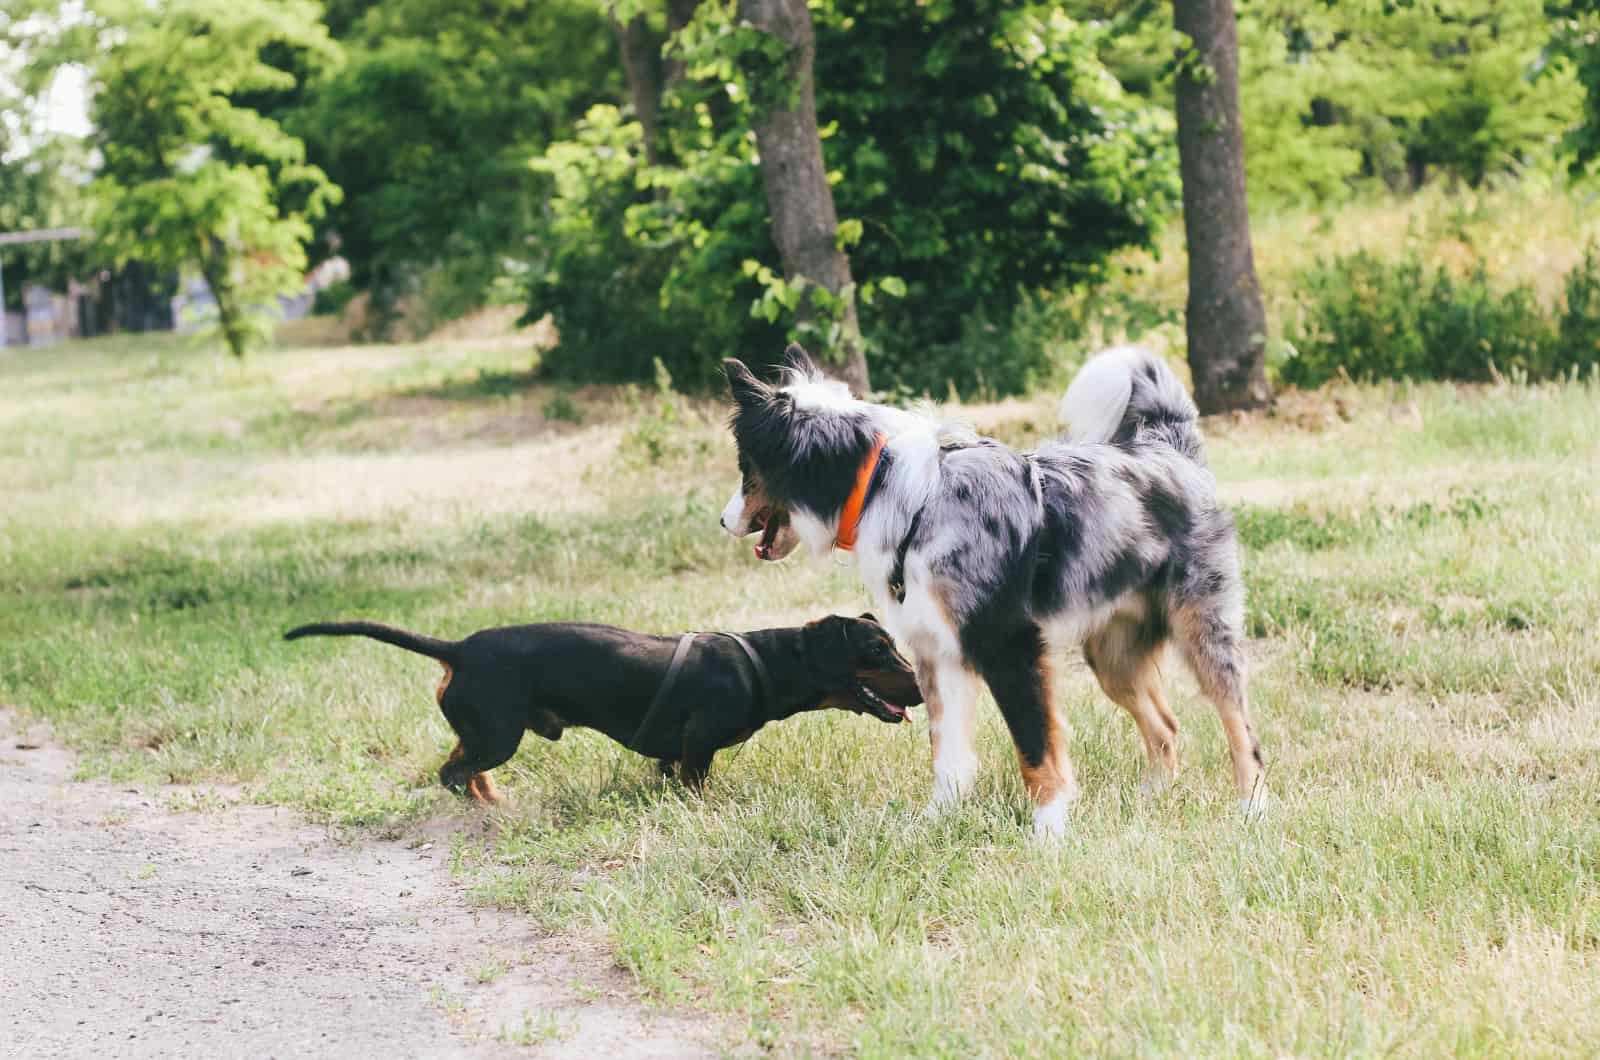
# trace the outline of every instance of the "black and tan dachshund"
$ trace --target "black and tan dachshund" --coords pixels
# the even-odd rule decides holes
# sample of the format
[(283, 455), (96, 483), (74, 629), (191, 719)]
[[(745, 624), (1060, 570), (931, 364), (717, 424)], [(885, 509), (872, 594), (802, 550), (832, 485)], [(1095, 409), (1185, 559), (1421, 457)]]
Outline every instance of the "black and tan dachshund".
[(657, 759), (665, 773), (677, 766), (683, 783), (698, 789), (707, 775), (715, 752), (746, 740), (763, 725), (804, 712), (835, 707), (896, 723), (906, 719), (906, 707), (923, 702), (912, 669), (870, 614), (857, 618), (829, 616), (802, 626), (732, 634), (647, 635), (599, 624), (545, 623), (487, 629), (453, 642), (364, 621), (309, 624), (288, 631), (286, 640), (315, 635), (363, 635), (440, 661), (446, 671), (435, 698), (460, 742), (438, 772), (442, 785), (488, 803), (499, 799), (486, 773), (513, 757), (526, 730), (555, 741), (568, 726), (595, 729), (641, 754)]

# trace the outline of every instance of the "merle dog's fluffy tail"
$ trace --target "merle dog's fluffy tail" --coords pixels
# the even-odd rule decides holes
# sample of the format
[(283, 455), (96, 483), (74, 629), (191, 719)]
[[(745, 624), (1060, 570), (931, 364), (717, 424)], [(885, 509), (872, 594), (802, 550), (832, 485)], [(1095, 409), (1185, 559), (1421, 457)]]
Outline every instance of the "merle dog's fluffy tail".
[(1167, 444), (1199, 463), (1204, 459), (1196, 406), (1173, 370), (1154, 352), (1135, 346), (1112, 348), (1095, 356), (1077, 373), (1061, 403), (1060, 412), (1072, 441), (1108, 443), (1127, 448), (1141, 444)]
[(316, 623), (299, 626), (285, 633), (284, 640), (293, 640), (308, 636), (364, 636), (448, 663), (454, 663), (459, 642), (446, 641), (380, 623), (363, 621)]

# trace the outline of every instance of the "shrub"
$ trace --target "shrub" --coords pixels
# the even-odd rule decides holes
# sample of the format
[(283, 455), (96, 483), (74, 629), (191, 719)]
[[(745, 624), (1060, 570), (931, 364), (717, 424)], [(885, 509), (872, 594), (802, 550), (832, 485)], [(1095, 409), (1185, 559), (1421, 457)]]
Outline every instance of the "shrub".
[[(742, 173), (722, 171), (717, 158), (701, 155), (677, 175), (678, 198), (670, 202), (653, 195), (643, 157), (641, 129), (611, 105), (594, 106), (578, 124), (573, 140), (555, 144), (534, 164), (554, 185), (536, 241), (540, 256), (531, 272), (525, 323), (551, 313), (561, 342), (542, 356), (542, 372), (557, 379), (615, 382), (651, 380), (659, 360), (682, 388), (702, 390), (719, 382), (722, 357), (782, 349), (783, 330), (751, 316), (749, 310), (761, 287), (741, 271), (742, 260), (772, 248), (765, 225), (758, 174), (747, 165)], [(701, 219), (729, 212), (729, 225), (717, 228)], [(754, 217), (742, 217), (732, 208), (743, 201)]]
[(343, 278), (316, 291), (311, 312), (317, 315), (337, 315), (341, 314), (357, 292), (350, 280)]
[[(1456, 277), (1442, 265), (1430, 271), (1413, 250), (1392, 263), (1363, 250), (1313, 266), (1298, 277), (1298, 317), (1288, 329), (1289, 353), (1277, 367), (1283, 382), (1314, 387), (1343, 371), (1354, 379), (1405, 378), (1488, 380), (1497, 372), (1546, 377), (1561, 369), (1561, 339), (1555, 323), (1527, 285), (1497, 290), (1481, 261), (1464, 276)], [(1600, 323), (1593, 310), (1600, 270), (1589, 269), (1589, 281), (1569, 280), (1569, 305), (1577, 305), (1573, 324), (1562, 323), (1563, 330), (1576, 334), (1585, 322)]]
[[(817, 38), (816, 90), (843, 241), (848, 246), (875, 385), (941, 393), (949, 387), (1007, 392), (1021, 389), (1048, 367), (1042, 349), (1003, 342), (1028, 291), (1093, 281), (1117, 248), (1149, 245), (1177, 186), (1167, 119), (1160, 108), (1126, 96), (1094, 56), (1095, 27), (993, 0), (931, 5), (909, 0), (828, 0), (813, 7)], [(715, 383), (722, 356), (772, 357), (796, 325), (782, 292), (750, 127), (755, 89), (743, 72), (759, 42), (730, 19), (731, 6), (707, 4), (668, 48), (690, 71), (662, 106), (664, 165), (644, 165), (638, 126), (610, 107), (594, 107), (571, 141), (553, 145), (535, 163), (556, 185), (538, 241), (546, 257), (532, 275), (529, 316), (552, 312), (562, 343), (544, 359), (548, 372), (568, 378), (648, 380), (657, 356), (686, 389)]]
[(1600, 243), (1590, 243), (1583, 259), (1565, 278), (1564, 302), (1559, 315), (1557, 340), (1548, 370), (1556, 374), (1587, 370), (1600, 361)]

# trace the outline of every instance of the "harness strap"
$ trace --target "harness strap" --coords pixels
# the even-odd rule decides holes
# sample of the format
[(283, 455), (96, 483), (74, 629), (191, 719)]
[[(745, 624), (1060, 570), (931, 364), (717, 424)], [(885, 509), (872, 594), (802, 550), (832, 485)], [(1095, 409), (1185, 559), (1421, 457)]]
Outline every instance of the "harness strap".
[[(908, 551), (919, 529), (924, 509), (920, 508), (913, 515), (906, 531), (896, 547), (894, 562), (888, 580), (888, 590), (897, 603), (904, 604), (906, 591), (905, 580), (905, 565)], [(1034, 454), (1030, 452), (1019, 454), (1024, 464), (1029, 488), (1041, 513), (1044, 509), (1043, 489)], [(938, 459), (941, 464), (948, 453), (965, 449), (999, 444), (990, 439), (978, 439), (974, 441), (946, 441), (939, 446)]]
[(906, 592), (905, 579), (905, 566), (908, 549), (920, 526), (924, 509), (919, 509), (913, 516), (905, 534), (897, 545), (893, 566), (888, 581), (889, 591), (897, 603), (904, 604)]
[[(691, 632), (682, 635), (678, 641), (666, 672), (639, 727), (628, 742), (629, 748), (644, 754), (641, 748), (647, 747), (654, 727), (662, 723), (663, 710), (677, 682), (693, 642), (702, 634)], [(765, 706), (769, 709), (775, 704), (773, 685), (768, 668), (758, 652), (748, 639), (738, 633), (725, 632), (704, 635), (726, 637), (737, 644), (749, 660), (755, 672), (757, 685)]]
[(631, 749), (638, 751), (647, 744), (653, 726), (659, 723), (662, 711), (677, 681), (691, 646), (699, 634), (690, 631), (679, 638), (667, 670), (653, 698), (644, 718), (628, 744)]
[(756, 675), (757, 683), (764, 705), (769, 709), (775, 705), (772, 682), (765, 662), (747, 638), (737, 633), (723, 633), (719, 634), (733, 640), (743, 651), (751, 663)]

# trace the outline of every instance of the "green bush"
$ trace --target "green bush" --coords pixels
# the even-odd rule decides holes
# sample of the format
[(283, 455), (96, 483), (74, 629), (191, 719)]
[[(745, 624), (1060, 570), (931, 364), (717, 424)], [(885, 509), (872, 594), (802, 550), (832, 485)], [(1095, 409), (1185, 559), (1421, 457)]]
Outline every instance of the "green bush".
[(349, 279), (342, 279), (316, 291), (313, 302), (312, 313), (318, 315), (341, 315), (357, 291)]
[[(758, 175), (747, 165), (727, 173), (719, 155), (706, 151), (692, 158), (675, 174), (652, 173), (644, 164), (640, 126), (609, 105), (596, 106), (578, 123), (573, 140), (552, 145), (534, 164), (554, 185), (536, 242), (540, 257), (530, 274), (526, 322), (551, 313), (561, 342), (542, 356), (541, 371), (556, 379), (613, 382), (653, 380), (658, 360), (683, 389), (701, 390), (718, 384), (723, 357), (782, 350), (783, 330), (751, 316), (748, 308), (761, 294), (759, 285), (740, 271), (743, 259), (770, 249)], [(673, 199), (654, 194), (652, 179), (676, 187)], [(704, 219), (728, 215), (725, 227)]]
[(1559, 316), (1556, 348), (1549, 367), (1554, 374), (1588, 370), (1600, 360), (1600, 242), (1589, 246), (1582, 261), (1565, 278), (1564, 302)]
[(1497, 288), (1481, 261), (1464, 276), (1455, 276), (1443, 265), (1428, 269), (1414, 250), (1391, 262), (1364, 251), (1320, 263), (1298, 277), (1298, 315), (1287, 332), (1289, 354), (1276, 366), (1282, 382), (1313, 387), (1343, 372), (1356, 379), (1423, 378), (1487, 381), (1499, 373), (1547, 378), (1600, 361), (1600, 249), (1591, 247), (1583, 262), (1566, 277), (1566, 297), (1553, 314), (1544, 308), (1528, 285)]
[[(1168, 117), (1160, 107), (1126, 96), (1094, 56), (1095, 26), (993, 0), (931, 5), (911, 0), (829, 0), (814, 6), (818, 109), (839, 217), (841, 242), (848, 247), (875, 386), (920, 391), (1016, 392), (1050, 369), (1048, 350), (1006, 341), (1029, 292), (1094, 281), (1117, 248), (1149, 245), (1177, 188)], [(747, 75), (764, 54), (758, 34), (732, 23), (729, 7), (707, 4), (668, 49), (690, 72), (662, 107), (662, 165), (644, 165), (638, 127), (613, 107), (594, 107), (571, 140), (553, 145), (535, 163), (556, 185), (538, 241), (545, 258), (532, 273), (529, 316), (552, 313), (562, 342), (543, 362), (558, 378), (649, 380), (656, 356), (688, 390), (715, 383), (723, 356), (771, 359), (797, 328), (784, 295), (751, 136), (753, 97), (768, 79)]]

